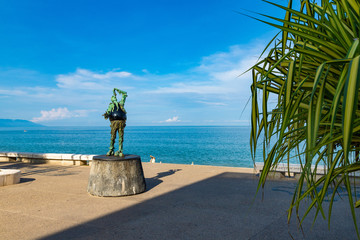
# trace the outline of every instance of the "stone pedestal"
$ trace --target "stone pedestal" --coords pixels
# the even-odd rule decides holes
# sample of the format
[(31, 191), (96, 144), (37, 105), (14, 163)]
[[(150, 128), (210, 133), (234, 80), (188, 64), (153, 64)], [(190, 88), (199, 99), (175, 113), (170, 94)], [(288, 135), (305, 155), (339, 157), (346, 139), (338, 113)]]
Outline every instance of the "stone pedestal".
[(123, 196), (132, 195), (144, 192), (146, 188), (146, 185), (141, 162), (140, 156), (136, 155), (126, 155), (123, 157), (101, 155), (99, 156), (94, 156), (91, 165), (87, 191), (91, 194), (97, 196)]

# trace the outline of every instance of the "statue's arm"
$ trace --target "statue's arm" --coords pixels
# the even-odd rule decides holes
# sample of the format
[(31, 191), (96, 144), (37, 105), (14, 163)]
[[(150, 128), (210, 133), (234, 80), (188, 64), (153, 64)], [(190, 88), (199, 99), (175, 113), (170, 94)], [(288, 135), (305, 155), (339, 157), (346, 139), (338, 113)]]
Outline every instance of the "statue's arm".
[(107, 110), (106, 111), (103, 115), (105, 119), (108, 119), (109, 115), (114, 109), (114, 104), (112, 103), (110, 103)]
[(106, 111), (108, 114), (112, 112), (114, 109), (114, 103), (111, 102), (108, 107), (107, 111)]
[(122, 96), (121, 102), (123, 106), (124, 105), (127, 97), (127, 95), (128, 97), (127, 92), (123, 91)]
[(128, 96), (126, 91), (123, 91), (119, 89), (115, 88), (114, 89), (114, 95), (116, 90), (119, 94), (122, 94), (122, 97), (120, 101), (120, 105), (121, 105), (123, 109), (124, 107), (124, 106), (127, 96)]
[(120, 94), (126, 95), (127, 97), (127, 92), (121, 90), (116, 88), (115, 87), (113, 91), (115, 96), (116, 96), (116, 91)]

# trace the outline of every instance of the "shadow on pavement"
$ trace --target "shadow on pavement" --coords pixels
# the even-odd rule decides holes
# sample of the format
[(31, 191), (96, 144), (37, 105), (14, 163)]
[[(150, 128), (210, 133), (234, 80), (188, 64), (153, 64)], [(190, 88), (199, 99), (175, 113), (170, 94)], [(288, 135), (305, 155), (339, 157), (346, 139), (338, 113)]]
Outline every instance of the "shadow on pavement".
[(22, 170), (21, 176), (36, 175), (36, 174), (50, 176), (58, 176), (75, 175), (79, 173), (75, 171), (69, 171), (67, 170), (74, 167), (70, 166), (67, 166), (51, 165), (39, 163), (33, 163), (29, 164), (20, 162), (13, 163), (5, 162), (0, 162), (0, 168), (7, 169), (17, 169)]
[[(52, 235), (47, 236), (41, 239), (174, 239), (292, 239), (357, 239), (346, 196), (334, 203), (332, 217), (331, 230), (328, 230), (327, 222), (319, 217), (312, 228), (314, 213), (310, 214), (303, 224), (304, 235), (300, 230), (295, 216), (287, 225), (287, 210), (292, 197), (292, 193), (297, 183), (290, 180), (268, 181), (264, 191), (264, 199), (254, 197), (258, 178), (251, 174), (235, 173), (224, 173), (173, 191), (130, 207), (73, 227)], [(160, 182), (162, 177), (167, 176), (176, 172), (165, 172), (158, 174), (150, 185), (154, 188)], [(300, 209), (304, 214), (304, 209)]]
[(37, 179), (33, 178), (20, 178), (20, 183), (24, 183), (31, 182)]
[(157, 176), (150, 178), (146, 178), (146, 191), (148, 191), (152, 189), (157, 186), (163, 182), (163, 180), (161, 180), (161, 178), (172, 175), (178, 171), (181, 171), (181, 169), (173, 169), (175, 170), (171, 170), (164, 172), (158, 173)]

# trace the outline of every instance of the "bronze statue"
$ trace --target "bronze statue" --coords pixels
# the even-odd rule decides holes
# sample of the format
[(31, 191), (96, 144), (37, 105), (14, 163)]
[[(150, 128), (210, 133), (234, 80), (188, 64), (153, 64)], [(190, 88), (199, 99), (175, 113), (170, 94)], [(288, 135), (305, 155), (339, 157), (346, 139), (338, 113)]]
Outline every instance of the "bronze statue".
[[(127, 117), (126, 115), (126, 111), (124, 107), (125, 102), (127, 95), (128, 97), (127, 92), (114, 88), (113, 91), (113, 95), (111, 98), (111, 102), (108, 107), (107, 111), (103, 114), (104, 118), (107, 119), (109, 118), (111, 125), (110, 123), (111, 131), (111, 138), (109, 150), (107, 154), (105, 155), (112, 156), (118, 156), (122, 157), (124, 156), (123, 151), (123, 143), (124, 129), (126, 125), (126, 121)], [(119, 134), (119, 150), (114, 153), (114, 147), (117, 131)], [(116, 91), (122, 96), (121, 101), (120, 99), (119, 103), (116, 97)]]

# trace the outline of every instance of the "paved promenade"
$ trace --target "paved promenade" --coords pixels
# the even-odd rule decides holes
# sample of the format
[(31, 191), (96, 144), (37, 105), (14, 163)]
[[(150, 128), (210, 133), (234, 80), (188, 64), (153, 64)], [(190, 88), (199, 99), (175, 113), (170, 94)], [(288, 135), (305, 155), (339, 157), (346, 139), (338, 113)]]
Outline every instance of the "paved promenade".
[(328, 230), (327, 223), (320, 215), (312, 228), (313, 213), (304, 223), (302, 232), (298, 227), (297, 221), (294, 217), (288, 226), (286, 211), (289, 205), (296, 182), (290, 179), (285, 179), (269, 181), (264, 191), (255, 198), (255, 193), (258, 180), (252, 169), (187, 165), (142, 163), (147, 185), (147, 192), (129, 197), (112, 197), (102, 198), (89, 195), (86, 190), (90, 167), (86, 166), (64, 166), (44, 164), (29, 164), (10, 162), (0, 162), (0, 168), (13, 168), (22, 170), (21, 184), (0, 187), (0, 239), (160, 239), (293, 239), (357, 239), (346, 196), (341, 193), (336, 198), (332, 215), (331, 230)]

